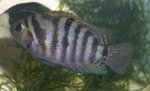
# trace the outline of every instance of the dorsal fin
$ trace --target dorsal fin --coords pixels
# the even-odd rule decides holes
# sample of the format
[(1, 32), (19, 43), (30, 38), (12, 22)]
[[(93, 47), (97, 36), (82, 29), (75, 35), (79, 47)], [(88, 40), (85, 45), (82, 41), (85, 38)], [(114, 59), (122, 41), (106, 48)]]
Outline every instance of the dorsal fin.
[(63, 17), (69, 17), (67, 18), (72, 17), (76, 19), (78, 19), (80, 18), (76, 15), (72, 13), (61, 11), (51, 11), (49, 12), (45, 12), (44, 14), (52, 16)]
[(115, 32), (107, 28), (96, 28), (95, 30), (95, 27), (93, 32), (97, 37), (100, 43), (100, 45), (107, 46), (113, 44), (114, 44), (115, 39), (116, 37), (115, 38), (115, 33), (112, 32)]
[(61, 11), (52, 11), (50, 12), (46, 12), (45, 14), (53, 16), (63, 17), (70, 18), (70, 17), (74, 18), (76, 22), (82, 24), (82, 26), (84, 26), (88, 28), (90, 32), (91, 31), (96, 37), (97, 35), (98, 41), (99, 39), (100, 44), (106, 46), (114, 43), (115, 37), (116, 39), (114, 31), (111, 30), (107, 28), (101, 28), (103, 27), (99, 28), (93, 25), (89, 24), (84, 21), (81, 20), (83, 19), (81, 19), (76, 15), (72, 13)]

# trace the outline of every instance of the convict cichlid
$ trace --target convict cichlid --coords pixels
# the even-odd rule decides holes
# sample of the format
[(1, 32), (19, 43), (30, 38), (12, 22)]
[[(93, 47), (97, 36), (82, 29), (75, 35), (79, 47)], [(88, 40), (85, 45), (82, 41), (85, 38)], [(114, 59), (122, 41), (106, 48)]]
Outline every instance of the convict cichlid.
[(41, 61), (49, 65), (54, 65), (59, 67), (63, 67), (73, 71), (88, 74), (86, 73), (95, 74), (104, 74), (107, 72), (106, 68), (109, 67), (116, 72), (120, 74), (122, 74), (126, 72), (126, 68), (127, 68), (130, 62), (132, 56), (133, 48), (131, 44), (129, 43), (125, 43), (114, 45), (107, 45), (109, 41), (107, 41), (108, 37), (111, 37), (111, 33), (104, 29), (96, 28), (84, 22), (72, 14), (64, 12), (54, 11), (53, 12), (49, 12), (45, 13), (32, 15), (20, 20), (16, 21), (11, 27), (11, 33), (16, 40), (33, 55), (38, 58), (43, 60), (41, 60)]

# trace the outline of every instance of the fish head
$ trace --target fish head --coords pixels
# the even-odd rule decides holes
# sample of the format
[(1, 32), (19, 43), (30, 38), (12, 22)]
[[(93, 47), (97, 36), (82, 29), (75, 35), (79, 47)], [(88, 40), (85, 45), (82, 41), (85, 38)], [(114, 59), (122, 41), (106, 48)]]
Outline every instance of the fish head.
[(12, 35), (16, 40), (17, 42), (26, 48), (29, 48), (33, 41), (33, 37), (32, 34), (31, 29), (28, 28), (28, 25), (25, 21), (25, 19), (21, 19), (23, 20), (19, 20), (12, 24), (10, 30), (10, 31)]

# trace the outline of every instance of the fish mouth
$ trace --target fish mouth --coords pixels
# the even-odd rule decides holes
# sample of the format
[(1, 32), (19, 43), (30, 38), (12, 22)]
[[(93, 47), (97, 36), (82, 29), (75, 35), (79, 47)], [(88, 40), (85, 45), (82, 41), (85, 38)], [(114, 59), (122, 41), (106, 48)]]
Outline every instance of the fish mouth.
[(29, 42), (28, 42), (25, 47), (29, 52), (33, 53), (37, 53), (38, 49), (38, 48), (37, 44), (33, 41)]

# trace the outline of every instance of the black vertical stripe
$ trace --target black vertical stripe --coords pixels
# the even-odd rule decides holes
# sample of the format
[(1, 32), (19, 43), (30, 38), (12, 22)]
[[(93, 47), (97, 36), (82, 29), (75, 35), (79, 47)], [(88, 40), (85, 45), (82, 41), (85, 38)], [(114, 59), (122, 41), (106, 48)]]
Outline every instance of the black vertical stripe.
[(74, 33), (75, 33), (75, 37), (73, 43), (73, 47), (72, 51), (73, 49), (72, 53), (73, 51), (71, 58), (71, 62), (74, 63), (75, 63), (75, 56), (77, 43), (78, 35), (79, 34), (81, 29), (81, 25), (78, 25), (75, 30)]
[(74, 18), (70, 17), (72, 18), (68, 18), (65, 23), (64, 29), (65, 33), (65, 35), (63, 39), (63, 45), (66, 47), (68, 44), (68, 38), (67, 40), (69, 30), (71, 25), (74, 21)]
[(66, 56), (67, 50), (66, 50), (69, 44), (68, 41), (68, 36), (69, 30), (71, 26), (71, 25), (74, 21), (75, 19), (72, 17), (68, 18), (67, 18), (65, 23), (64, 30), (65, 34), (63, 38), (63, 45), (62, 43), (63, 47), (63, 51), (62, 58), (63, 60), (62, 61), (64, 62)]
[(41, 29), (40, 25), (36, 19), (36, 17), (34, 16), (32, 16), (32, 20), (31, 20), (34, 31), (37, 37), (39, 43), (42, 43), (46, 38), (46, 37), (45, 34), (46, 36), (46, 31), (43, 29)]
[(24, 18), (24, 23), (27, 28), (29, 27), (28, 24), (28, 18), (26, 18), (25, 20)]
[[(31, 46), (32, 40), (33, 42), (33, 37), (31, 31), (28, 29), (27, 30), (28, 37), (30, 37), (30, 42), (25, 46), (28, 48), (32, 47)], [(29, 28), (28, 22), (28, 18), (25, 18), (24, 21), (24, 23), (26, 27)]]
[(33, 14), (32, 19), (32, 21), (31, 19), (33, 29), (38, 41), (39, 45), (42, 50), (42, 55), (45, 56), (46, 47), (44, 42), (46, 38), (45, 34), (46, 36), (46, 31), (39, 26), (41, 26), (35, 16)]
[(93, 39), (92, 48), (92, 52), (90, 56), (90, 63), (94, 63), (96, 56), (97, 47), (99, 44), (98, 39), (96, 37)]
[(86, 55), (85, 50), (86, 50), (86, 46), (88, 46), (87, 43), (88, 40), (87, 40), (89, 36), (92, 36), (92, 34), (88, 29), (85, 33), (84, 38), (83, 36), (83, 41), (82, 46), (81, 55), (80, 62), (83, 63), (84, 61), (83, 57), (84, 59), (84, 55)]
[(56, 47), (58, 40), (58, 33), (57, 35), (58, 28), (58, 24), (60, 20), (60, 17), (55, 17), (51, 19), (53, 20), (52, 21), (54, 26), (53, 35), (52, 40), (53, 38), (52, 43), (52, 49), (53, 47), (52, 51), (52, 55), (55, 56), (57, 48), (56, 50), (57, 45)]
[(52, 38), (52, 43), (50, 51), (51, 51), (51, 55), (54, 57), (56, 54), (57, 49), (58, 37), (58, 25), (60, 24), (58, 24), (60, 20), (61, 17), (57, 16), (53, 16), (48, 14), (42, 14), (42, 19), (51, 21), (53, 26), (54, 26), (54, 29), (50, 31), (53, 31)]
[(108, 48), (106, 47), (104, 47), (102, 54), (102, 59), (106, 60), (106, 59), (108, 55)]
[(28, 37), (31, 39), (26, 43), (29, 43), (25, 46), (28, 48), (30, 48), (32, 43), (33, 39), (32, 33), (28, 30), (27, 31)]

